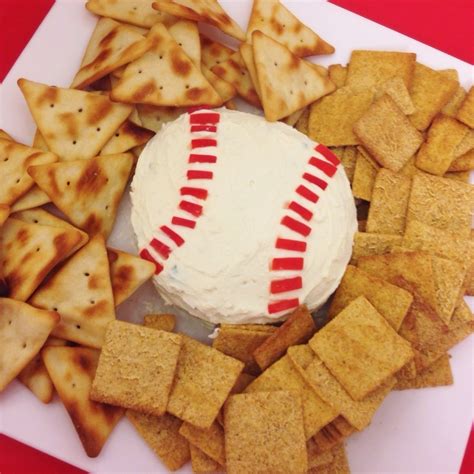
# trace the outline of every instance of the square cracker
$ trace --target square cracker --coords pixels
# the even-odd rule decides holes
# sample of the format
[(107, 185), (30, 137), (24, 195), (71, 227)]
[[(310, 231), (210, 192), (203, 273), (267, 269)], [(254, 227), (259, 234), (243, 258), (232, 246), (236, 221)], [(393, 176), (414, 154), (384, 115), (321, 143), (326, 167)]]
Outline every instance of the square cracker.
[(348, 65), (348, 70), (346, 82), (347, 86), (367, 87), (378, 86), (384, 83), (388, 80), (396, 76), (400, 77), (406, 87), (410, 87), (415, 66), (416, 54), (412, 53), (380, 51), (354, 50), (351, 55), (350, 61)]
[(414, 357), (410, 344), (400, 337), (365, 297), (361, 296), (352, 302), (309, 341), (310, 346), (322, 360), (327, 367), (353, 399), (359, 401), (386, 382), (399, 370)]
[(183, 346), (179, 359), (173, 387), (169, 399), (167, 411), (181, 419), (201, 428), (209, 428), (212, 424), (238, 378), (244, 366), (243, 363), (216, 350), (188, 337), (183, 336)]
[(469, 239), (471, 227), (471, 217), (474, 206), (474, 189), (471, 185), (440, 177), (420, 173), (414, 176), (407, 214), (407, 224), (414, 219), (439, 229), (455, 233), (458, 237)]
[(471, 129), (474, 128), (474, 86), (472, 86), (461, 104), (456, 116), (457, 119), (470, 127)]
[(378, 171), (373, 188), (367, 222), (367, 232), (385, 234), (396, 234), (403, 235), (405, 229), (406, 215), (411, 187), (411, 178), (402, 175), (383, 168)]
[(393, 246), (401, 244), (403, 237), (398, 235), (386, 234), (372, 234), (364, 232), (357, 232), (354, 236), (354, 243), (352, 260), (357, 262), (360, 257), (378, 255), (389, 253)]
[(369, 274), (349, 264), (339, 286), (335, 293), (328, 311), (328, 317), (332, 319), (338, 315), (349, 303), (361, 295), (365, 296), (368, 300), (396, 331), (398, 331), (408, 311), (413, 300), (412, 296), (409, 292), (375, 276)]
[(225, 466), (225, 443), (223, 427), (216, 421), (207, 429), (202, 429), (185, 422), (181, 426), (179, 433), (187, 439), (190, 444), (200, 449), (204, 453), (221, 466)]
[(343, 151), (340, 156), (341, 162), (344, 168), (344, 170), (351, 184), (353, 181), (355, 170), (357, 159), (358, 152), (356, 147), (352, 146), (343, 147)]
[(163, 331), (154, 330), (140, 326), (120, 321), (114, 321), (108, 324), (98, 366), (90, 394), (92, 400), (133, 409), (147, 414), (159, 416), (165, 413), (182, 343), (181, 336)]
[(443, 108), (440, 112), (446, 116), (455, 117), (459, 109), (459, 108), (467, 94), (465, 89), (463, 87), (459, 86), (454, 94), (449, 101)]
[(345, 85), (347, 74), (347, 67), (343, 66), (340, 64), (333, 64), (328, 67), (328, 72), (330, 80), (335, 84), (337, 88), (341, 88)]
[(231, 396), (225, 406), (224, 421), (226, 441), (226, 450), (227, 470), (228, 474), (250, 474), (261, 473), (284, 474), (302, 474), (307, 472), (307, 461), (306, 442), (304, 433), (302, 405), (300, 398), (291, 392), (281, 391), (279, 392), (264, 392), (235, 395)]
[(414, 114), (415, 108), (409, 94), (409, 92), (403, 80), (400, 76), (395, 76), (393, 77), (377, 87), (376, 97), (377, 99), (385, 94), (389, 95), (404, 114), (407, 115)]
[[(462, 171), (469, 171), (474, 169), (474, 149), (470, 149), (470, 150), (454, 159), (450, 164), (449, 171), (459, 172)], [(469, 182), (469, 179), (466, 181)], [(469, 172), (468, 175), (469, 177)]]
[(422, 136), (398, 107), (390, 96), (384, 95), (373, 103), (369, 109), (361, 117), (354, 125), (354, 133), (368, 151), (378, 162), (382, 166), (390, 169), (394, 171), (400, 171), (412, 155), (413, 156), (420, 146), (423, 140)]
[(380, 168), (379, 164), (372, 159), (369, 154), (364, 151), (361, 147), (357, 147), (357, 152), (352, 183), (352, 190), (354, 197), (370, 202), (371, 200), (376, 177)]
[(223, 466), (220, 465), (201, 450), (193, 445), (190, 445), (191, 461), (192, 472), (196, 474), (215, 474), (219, 472), (223, 472), (224, 470)]
[(310, 110), (308, 129), (310, 138), (327, 146), (336, 146), (355, 145), (360, 143), (353, 131), (353, 126), (367, 110), (372, 102), (374, 94), (372, 90), (367, 89), (356, 91), (348, 87), (344, 87), (323, 98), (313, 103)]

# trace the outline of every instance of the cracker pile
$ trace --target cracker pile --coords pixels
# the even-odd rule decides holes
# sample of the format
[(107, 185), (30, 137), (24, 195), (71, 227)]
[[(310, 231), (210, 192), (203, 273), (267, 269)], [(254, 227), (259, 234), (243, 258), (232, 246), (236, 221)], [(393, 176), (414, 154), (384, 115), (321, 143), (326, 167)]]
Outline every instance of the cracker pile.
[[(474, 95), (461, 87), (455, 70), (436, 71), (417, 62), (415, 53), (353, 50), (348, 66), (334, 64), (327, 69), (301, 58), (334, 52), (334, 48), (292, 14), (279, 0), (254, 0), (246, 33), (229, 17), (216, 0), (88, 0), (86, 8), (100, 17), (69, 89), (20, 79), (18, 83), (38, 130), (30, 147), (0, 131), (0, 392), (16, 377), (44, 403), (50, 403), (56, 390), (70, 417), (88, 456), (96, 457), (123, 414), (170, 470), (178, 469), (190, 460), (195, 473), (349, 473), (344, 440), (367, 426), (389, 392), (453, 384), (448, 350), (472, 333), (474, 321), (463, 295), (474, 295), (474, 244), (471, 227), (474, 192), (467, 180), (474, 165)], [(330, 304), (327, 325), (318, 328), (306, 307), (297, 308), (282, 325), (221, 325), (211, 347), (174, 331), (176, 318), (171, 314), (145, 314), (143, 326), (117, 321), (114, 309), (154, 274), (154, 266), (136, 256), (107, 246), (121, 199), (141, 150), (160, 128), (194, 106), (237, 108), (236, 96), (262, 109), (268, 121), (281, 120), (329, 147), (341, 158), (358, 206), (359, 225), (352, 260)], [(200, 33), (198, 22), (208, 23), (241, 43), (234, 49)]]

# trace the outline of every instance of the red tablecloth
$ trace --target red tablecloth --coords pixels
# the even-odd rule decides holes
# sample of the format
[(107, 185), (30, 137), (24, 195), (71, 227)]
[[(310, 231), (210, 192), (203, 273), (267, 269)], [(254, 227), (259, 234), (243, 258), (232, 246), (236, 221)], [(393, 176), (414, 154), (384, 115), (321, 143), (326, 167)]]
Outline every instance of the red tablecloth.
[[(470, 63), (474, 65), (474, 42), (472, 38), (474, 27), (474, 0), (330, 0), (335, 4), (345, 8), (432, 46)], [(54, 2), (54, 0), (0, 0), (0, 81), (2, 81)], [(0, 435), (0, 474), (44, 474), (78, 474), (84, 472), (76, 468), (37, 451), (22, 444)], [(474, 474), (474, 430), (472, 430), (460, 474)]]

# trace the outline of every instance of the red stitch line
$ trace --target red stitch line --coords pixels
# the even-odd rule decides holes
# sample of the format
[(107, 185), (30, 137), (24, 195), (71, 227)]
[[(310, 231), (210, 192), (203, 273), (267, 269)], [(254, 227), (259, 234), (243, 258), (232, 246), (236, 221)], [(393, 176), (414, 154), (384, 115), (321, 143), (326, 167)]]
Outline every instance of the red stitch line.
[(326, 176), (331, 177), (333, 177), (336, 172), (337, 172), (337, 168), (333, 165), (315, 157), (313, 157), (309, 160), (310, 165), (314, 166), (323, 172)]
[(145, 260), (149, 261), (154, 264), (155, 264), (155, 273), (156, 275), (160, 273), (163, 271), (163, 267), (160, 263), (156, 261), (147, 249), (142, 249), (140, 252), (140, 257)]
[(303, 175), (303, 179), (304, 179), (320, 188), (324, 190), (327, 188), (328, 183), (325, 181), (316, 176), (312, 175), (309, 173), (304, 173)]
[(289, 216), (284, 216), (282, 220), (281, 219), (281, 224), (292, 230), (297, 233), (298, 233), (303, 236), (306, 237), (310, 235), (312, 228), (307, 225)]
[(171, 252), (171, 249), (167, 245), (155, 238), (151, 240), (150, 245), (150, 246), (158, 252), (164, 259), (168, 259)]
[(319, 200), (319, 196), (310, 190), (305, 186), (304, 185), (300, 185), (296, 190), (297, 194), (314, 203), (315, 203)]
[(175, 216), (172, 219), (172, 224), (175, 225), (194, 229), (196, 225), (196, 221), (191, 220)]
[(205, 154), (204, 155), (198, 154), (190, 154), (188, 162), (191, 163), (216, 163), (217, 159), (217, 157), (213, 155), (209, 155)]
[(182, 187), (180, 190), (180, 194), (183, 196), (192, 196), (203, 200), (207, 199), (208, 195), (208, 191), (206, 189), (190, 187)]
[(293, 201), (289, 204), (288, 208), (292, 210), (301, 216), (301, 217), (307, 221), (310, 221), (313, 216), (313, 213), (305, 207), (294, 201)]
[(315, 148), (315, 150), (325, 157), (327, 160), (335, 166), (337, 166), (340, 164), (340, 160), (338, 158), (333, 152), (323, 145), (322, 144), (318, 144)]
[(290, 291), (297, 290), (302, 288), (302, 279), (299, 275), (298, 277), (289, 278), (277, 280), (272, 280), (270, 287), (270, 292), (273, 294), (282, 293)]
[(305, 252), (306, 250), (307, 244), (303, 241), (299, 241), (291, 239), (278, 238), (276, 242), (275, 247), (278, 249), (288, 250), (290, 251)]
[(304, 259), (299, 257), (286, 257), (282, 258), (274, 258), (272, 262), (272, 270), (303, 270), (304, 263)]
[(191, 142), (191, 147), (192, 149), (199, 148), (212, 147), (216, 147), (217, 145), (217, 140), (209, 138), (198, 138), (196, 139), (192, 139)]
[(194, 125), (192, 126), (191, 127), (191, 133), (202, 132), (217, 132), (217, 127), (214, 125)]
[(194, 170), (188, 170), (187, 173), (187, 178), (188, 180), (201, 179), (212, 179), (214, 174), (210, 171)]
[(161, 226), (160, 228), (162, 232), (166, 235), (179, 247), (183, 245), (185, 241), (182, 237), (167, 226)]
[(199, 217), (201, 214), (202, 216), (203, 208), (201, 205), (187, 201), (181, 201), (179, 204), (179, 208), (187, 212), (196, 217)]
[(271, 303), (268, 304), (268, 313), (271, 314), (277, 313), (283, 311), (284, 311), (295, 308), (299, 306), (299, 301), (298, 297), (293, 299), (289, 299), (279, 300), (275, 302)]
[[(190, 114), (190, 125), (197, 124), (215, 124), (219, 123), (220, 119), (220, 114), (211, 112), (209, 113)], [(206, 109), (206, 107), (196, 108), (198, 107), (192, 109), (196, 111), (199, 110)]]

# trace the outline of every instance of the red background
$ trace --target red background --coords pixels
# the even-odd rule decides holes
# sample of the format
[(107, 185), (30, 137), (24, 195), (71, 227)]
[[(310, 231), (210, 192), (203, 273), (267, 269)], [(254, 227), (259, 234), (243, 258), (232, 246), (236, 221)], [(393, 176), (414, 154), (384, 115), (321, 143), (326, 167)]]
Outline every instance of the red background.
[[(474, 0), (331, 0), (331, 2), (432, 46), (467, 62), (474, 65)], [(0, 81), (2, 81), (54, 2), (53, 0), (0, 0)], [(78, 474), (82, 471), (4, 436), (0, 435), (0, 473), (5, 474)], [(460, 474), (472, 474), (474, 470), (474, 430), (472, 430)]]

